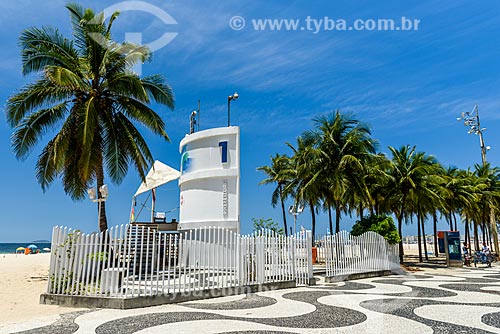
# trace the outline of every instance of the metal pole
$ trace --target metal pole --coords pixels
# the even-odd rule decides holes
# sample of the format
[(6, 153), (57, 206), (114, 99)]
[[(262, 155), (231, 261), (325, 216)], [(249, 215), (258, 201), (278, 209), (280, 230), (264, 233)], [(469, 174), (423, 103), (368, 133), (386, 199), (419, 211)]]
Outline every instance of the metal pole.
[(481, 150), (482, 161), (483, 165), (486, 165), (487, 162), (486, 157), (486, 148), (484, 143), (483, 134), (482, 136), (482, 131), (479, 130), (479, 136), (480, 140)]
[(230, 125), (230, 107), (231, 97), (228, 97), (228, 128)]
[[(479, 114), (478, 105), (475, 105), (476, 114), (476, 118), (479, 138), (480, 139), (481, 155), (482, 159), (483, 167), (485, 167), (487, 163), (486, 152), (486, 148), (481, 127)], [(498, 234), (496, 226), (496, 217), (493, 206), (490, 206), (490, 219), (491, 231), (493, 236), (494, 250), (498, 255), (500, 251), (499, 247)]]
[(296, 230), (296, 226), (297, 214), (295, 213), (293, 213), (294, 219), (294, 233), (295, 235), (297, 231)]
[(100, 226), (100, 222), (101, 208), (101, 201), (102, 200), (98, 199), (98, 226)]
[(487, 162), (486, 155), (486, 149), (482, 131), (480, 123), (480, 119), (479, 114), (478, 107), (476, 104), (475, 107), (476, 113), (477, 129), (480, 141), (481, 154), (483, 166), (485, 166)]
[(151, 216), (151, 220), (152, 224), (154, 222), (155, 206), (155, 196), (156, 198), (155, 192), (155, 188), (154, 188), (150, 191), (152, 191), (152, 199)]

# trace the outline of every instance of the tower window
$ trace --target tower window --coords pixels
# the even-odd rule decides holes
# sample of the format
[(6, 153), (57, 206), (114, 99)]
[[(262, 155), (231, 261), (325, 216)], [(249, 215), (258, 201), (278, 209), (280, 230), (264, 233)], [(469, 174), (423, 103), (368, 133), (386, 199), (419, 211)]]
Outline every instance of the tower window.
[(223, 163), (227, 163), (228, 161), (227, 143), (227, 141), (223, 141), (219, 142), (219, 147), (221, 147), (221, 162)]

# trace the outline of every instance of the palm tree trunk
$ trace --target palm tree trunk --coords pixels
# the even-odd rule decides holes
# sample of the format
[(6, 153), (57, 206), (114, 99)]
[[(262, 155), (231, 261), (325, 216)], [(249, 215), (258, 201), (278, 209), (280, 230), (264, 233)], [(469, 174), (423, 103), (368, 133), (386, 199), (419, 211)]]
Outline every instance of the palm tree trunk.
[(435, 211), (433, 214), (433, 223), (434, 241), (434, 252), (436, 257), (438, 257), (439, 253), (438, 252), (438, 246), (437, 229), (437, 216)]
[(425, 261), (429, 261), (428, 254), (427, 246), (427, 242), (425, 230), (425, 216), (422, 216), (421, 218), (422, 230), (423, 238), (424, 244), (423, 242), (424, 248)]
[[(108, 228), (107, 222), (106, 211), (105, 201), (99, 201), (98, 204), (99, 226), (100, 231), (103, 232), (107, 230)], [(104, 183), (104, 172), (102, 162), (101, 163), (97, 169), (96, 173), (97, 185), (97, 195), (98, 199), (99, 199), (103, 198), (99, 190)]]
[(490, 220), (491, 232), (493, 239), (494, 252), (497, 254), (500, 254), (499, 243), (497, 228), (496, 223), (496, 219), (494, 209), (493, 207), (490, 207)]
[(455, 229), (453, 230), (458, 231), (458, 227), (456, 215), (457, 214), (453, 213), (452, 216), (454, 220), (454, 223)]
[(417, 237), (418, 245), (419, 258), (419, 262), (423, 262), (422, 252), (421, 237), (421, 232), (420, 217), (420, 213), (417, 212), (417, 219), (418, 233)]
[(478, 225), (476, 221), (474, 221), (474, 234), (475, 246), (475, 250), (478, 251), (480, 250), (479, 244), (479, 240)]
[(485, 230), (486, 236), (486, 240), (487, 240), (486, 242), (489, 246), (491, 250), (491, 238), (490, 229), (489, 225), (485, 223), (484, 225), (486, 232)]
[(483, 222), (481, 225), (482, 234), (483, 240), (482, 238), (484, 244), (485, 243), (487, 242), (486, 233), (485, 223)]
[(471, 247), (471, 232), (473, 228), (472, 224), (470, 223), (472, 222), (468, 222), (468, 228), (469, 226), (468, 235), (468, 239), (467, 244), (469, 248), (469, 250), (473, 249)]
[(360, 203), (359, 210), (360, 214), (359, 212), (360, 220), (363, 220), (363, 213), (364, 209), (362, 203)]
[(337, 200), (335, 204), (336, 208), (336, 212), (335, 210), (336, 216), (336, 220), (335, 229), (336, 233), (340, 232), (340, 219), (341, 213), (340, 208), (340, 204)]
[(399, 248), (399, 254), (400, 262), (402, 265), (403, 261), (403, 251), (404, 253), (403, 246), (402, 227), (402, 215), (396, 215), (398, 220), (398, 232), (400, 237)]
[(469, 232), (469, 224), (468, 219), (469, 218), (465, 217), (464, 227), (465, 227), (464, 239), (466, 244), (468, 244)]
[(399, 253), (400, 261), (401, 265), (403, 263), (404, 255), (403, 243), (402, 228), (402, 223), (405, 205), (406, 198), (406, 194), (404, 192), (402, 200), (401, 209), (399, 215), (395, 214), (398, 218), (398, 232), (400, 237), (399, 248)]
[(331, 235), (335, 234), (333, 232), (333, 222), (332, 217), (331, 206), (329, 202), (327, 203), (328, 207), (329, 223), (330, 233)]
[(280, 183), (279, 188), (279, 193), (281, 204), (283, 219), (285, 234), (285, 236), (288, 236), (288, 231), (286, 218), (286, 214), (283, 197), (282, 194), (282, 186)]
[(312, 201), (309, 201), (310, 208), (311, 212), (312, 222), (312, 243), (313, 247), (315, 243), (315, 238), (316, 224), (314, 208), (314, 205)]

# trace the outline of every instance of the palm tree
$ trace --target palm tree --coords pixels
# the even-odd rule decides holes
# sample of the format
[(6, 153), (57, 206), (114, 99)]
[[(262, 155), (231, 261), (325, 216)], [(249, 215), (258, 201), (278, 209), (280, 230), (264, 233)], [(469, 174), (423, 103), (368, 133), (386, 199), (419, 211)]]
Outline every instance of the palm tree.
[[(370, 197), (363, 177), (366, 172), (364, 167), (370, 156), (375, 153), (376, 142), (371, 138), (371, 132), (368, 126), (354, 118), (349, 114), (341, 114), (339, 110), (337, 112), (314, 119), (315, 127), (313, 131), (306, 132), (305, 136), (310, 137), (314, 144), (319, 149), (320, 155), (319, 173), (323, 181), (322, 196), (329, 207), (333, 204), (335, 208), (335, 231), (339, 233), (341, 212), (347, 210), (348, 196), (355, 193), (361, 202), (368, 202)], [(358, 202), (358, 199), (353, 199), (351, 195), (351, 203)]]
[[(419, 181), (416, 185), (411, 194), (412, 195), (414, 210), (417, 216), (418, 231), (422, 230), (425, 260), (428, 261), (428, 255), (425, 228), (425, 222), (428, 215), (435, 212), (437, 208), (441, 207), (442, 199), (440, 196), (440, 185), (442, 181), (440, 176), (441, 166), (434, 157), (426, 155), (420, 151), (417, 155), (422, 155), (421, 159), (430, 166), (426, 170), (426, 174), (422, 175)], [(420, 246), (420, 233), (419, 235), (419, 261), (422, 262), (422, 250)]]
[(261, 181), (260, 184), (266, 184), (275, 183), (277, 185), (272, 194), (272, 198), (271, 202), (273, 207), (276, 206), (279, 200), (281, 204), (285, 234), (288, 237), (288, 231), (284, 201), (291, 194), (285, 190), (290, 181), (290, 168), (291, 162), (290, 158), (285, 155), (276, 154), (274, 157), (271, 157), (271, 165), (258, 167), (257, 170), (264, 172), (267, 176), (267, 178)]
[(315, 145), (315, 142), (312, 137), (303, 135), (297, 138), (297, 146), (296, 148), (288, 142), (287, 144), (293, 151), (291, 171), (291, 181), (285, 188), (286, 192), (295, 194), (295, 205), (301, 204), (309, 206), (311, 214), (312, 237), (314, 242), (316, 227), (316, 207), (319, 203), (321, 199), (321, 195), (320, 191), (322, 182), (321, 178), (321, 165), (320, 152)]
[[(388, 173), (390, 180), (387, 185), (388, 191), (386, 199), (387, 203), (386, 206), (391, 208), (395, 215), (398, 221), (398, 232), (402, 237), (402, 226), (403, 218), (407, 217), (410, 213), (408, 199), (421, 183), (425, 175), (431, 174), (431, 170), (434, 162), (425, 155), (416, 151), (416, 147), (404, 146), (398, 149), (389, 146), (392, 156), (391, 163), (389, 167)], [(404, 253), (402, 239), (399, 244), (400, 261), (402, 264)]]
[[(478, 183), (478, 179), (469, 171), (460, 170), (453, 167), (451, 167), (445, 170), (442, 170), (441, 175), (443, 181), (441, 185), (443, 204), (441, 210), (448, 218), (450, 225), (454, 216), (458, 213), (465, 219), (465, 238), (469, 240), (469, 221), (472, 219), (473, 213), (478, 209), (473, 205), (480, 195), (480, 189), (483, 187)], [(457, 229), (456, 218), (455, 220), (455, 229)]]
[(469, 169), (466, 170), (458, 170), (455, 174), (453, 183), (458, 183), (458, 185), (453, 193), (458, 194), (458, 203), (461, 214), (465, 222), (465, 237), (470, 248), (470, 231), (469, 226), (472, 222), (475, 236), (476, 250), (479, 250), (479, 242), (477, 232), (477, 222), (480, 221), (480, 202), (483, 195), (483, 190), (488, 186)]
[[(36, 177), (43, 190), (47, 189), (57, 177), (61, 177), (65, 192), (75, 200), (83, 199), (89, 186), (96, 182), (99, 189), (104, 183), (105, 173), (118, 185), (124, 178), (128, 170), (129, 164), (133, 164), (142, 179), (153, 160), (151, 152), (137, 126), (141, 125), (168, 141), (163, 119), (147, 105), (154, 101), (173, 110), (174, 104), (173, 92), (160, 74), (141, 78), (129, 70), (133, 65), (151, 59), (148, 48), (128, 43), (114, 43), (110, 31), (117, 12), (106, 23), (103, 14), (97, 14), (76, 4), (69, 4), (65, 7), (69, 10), (72, 23), (73, 39), (66, 38), (56, 29), (48, 27), (26, 29), (21, 36), (23, 75), (39, 74), (38, 80), (25, 86), (7, 101), (7, 120), (14, 129), (12, 140), (13, 151), (18, 159), (25, 159), (47, 132), (56, 132), (55, 136), (47, 142), (38, 158), (36, 166)], [(98, 226), (102, 232), (107, 229), (105, 206), (103, 201)]]
[[(485, 185), (485, 187), (482, 191), (483, 195), (480, 202), (483, 209), (483, 235), (486, 229), (490, 229), (493, 237), (494, 250), (498, 255), (499, 249), (495, 213), (499, 210), (500, 188), (500, 168), (496, 167), (492, 167), (489, 163), (486, 163), (481, 165), (477, 164), (475, 166), (475, 173)], [(489, 223), (487, 218), (485, 217), (489, 217)], [(482, 240), (485, 240), (484, 236)]]
[(387, 191), (386, 186), (390, 179), (389, 175), (387, 173), (390, 163), (385, 154), (377, 154), (368, 155), (363, 163), (363, 173), (358, 176), (363, 179), (361, 183), (364, 187), (364, 193), (357, 196), (360, 207), (361, 216), (365, 208), (369, 210), (370, 215), (379, 215), (384, 211), (384, 213), (389, 213), (383, 209), (383, 204)]

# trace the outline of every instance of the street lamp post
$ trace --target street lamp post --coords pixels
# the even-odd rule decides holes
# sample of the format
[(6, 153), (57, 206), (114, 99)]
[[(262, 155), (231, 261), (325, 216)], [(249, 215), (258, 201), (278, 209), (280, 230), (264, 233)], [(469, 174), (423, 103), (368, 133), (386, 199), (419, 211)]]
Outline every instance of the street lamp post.
[(479, 136), (481, 152), (481, 156), (483, 165), (486, 165), (487, 161), (486, 157), (486, 153), (490, 148), (489, 146), (485, 146), (483, 135), (483, 131), (487, 128), (481, 128), (479, 113), (478, 109), (478, 105), (476, 104), (471, 112), (462, 112), (457, 119), (459, 121), (463, 120), (465, 126), (469, 127), (468, 134), (476, 134)]
[[(485, 167), (487, 163), (486, 152), (492, 148), (490, 146), (486, 146), (484, 141), (483, 132), (487, 128), (481, 128), (478, 106), (477, 103), (471, 112), (462, 112), (457, 119), (459, 121), (463, 120), (465, 126), (469, 127), (468, 134), (477, 134), (479, 137), (481, 152), (482, 163)], [(490, 206), (490, 222), (492, 235), (493, 235), (495, 251), (498, 255), (499, 251), (498, 237), (496, 225), (496, 219), (495, 215), (494, 208)], [(477, 240), (476, 243), (477, 246)]]
[(303, 206), (301, 205), (296, 205), (298, 204), (289, 207), (289, 212), (294, 218), (294, 235), (297, 232), (296, 227), (297, 216), (303, 211)]
[(231, 101), (236, 100), (240, 97), (236, 91), (233, 95), (228, 96), (228, 109), (227, 107), (228, 113), (228, 128), (230, 125), (230, 105)]
[(98, 204), (98, 227), (100, 222), (101, 207), (101, 203), (106, 201), (108, 197), (109, 193), (107, 185), (102, 185), (99, 189), (99, 191), (101, 195), (101, 197), (97, 196), (97, 192), (95, 187), (89, 188), (87, 192), (91, 201), (95, 203), (97, 202)]

